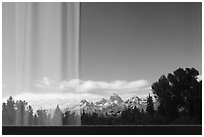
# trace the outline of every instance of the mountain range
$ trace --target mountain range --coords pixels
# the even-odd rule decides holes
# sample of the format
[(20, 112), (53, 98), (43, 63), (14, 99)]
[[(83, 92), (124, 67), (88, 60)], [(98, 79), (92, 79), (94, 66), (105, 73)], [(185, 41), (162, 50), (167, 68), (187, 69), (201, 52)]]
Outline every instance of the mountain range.
[(128, 99), (125, 101), (118, 95), (114, 93), (113, 92), (113, 96), (112, 94), (109, 99), (102, 98), (100, 101), (94, 102), (90, 102), (84, 99), (77, 105), (74, 106), (69, 109), (71, 111), (81, 110), (79, 111), (81, 112), (93, 114), (91, 113), (98, 113), (99, 115), (102, 114), (107, 115), (111, 115), (115, 116), (121, 113), (124, 109), (128, 108), (132, 108), (136, 107), (140, 110), (146, 110), (146, 104), (147, 100), (146, 99), (142, 99), (137, 96), (134, 96), (129, 99)]

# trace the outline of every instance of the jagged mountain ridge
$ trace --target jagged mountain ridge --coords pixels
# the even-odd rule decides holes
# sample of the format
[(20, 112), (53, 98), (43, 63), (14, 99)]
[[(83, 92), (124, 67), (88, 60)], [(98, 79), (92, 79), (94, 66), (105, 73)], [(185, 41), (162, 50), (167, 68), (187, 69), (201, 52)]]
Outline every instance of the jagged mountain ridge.
[(103, 114), (108, 115), (115, 115), (119, 114), (126, 108), (132, 108), (136, 107), (141, 110), (143, 109), (145, 112), (146, 108), (146, 100), (144, 99), (142, 99), (137, 96), (135, 96), (125, 101), (118, 95), (114, 93), (113, 94), (109, 99), (102, 98), (101, 100), (94, 103), (95, 102), (90, 102), (84, 99), (78, 104), (80, 105), (76, 105), (70, 109), (71, 111), (74, 110), (78, 109), (79, 110), (82, 112), (89, 113), (93, 113), (95, 112), (99, 114), (99, 115), (103, 113)]

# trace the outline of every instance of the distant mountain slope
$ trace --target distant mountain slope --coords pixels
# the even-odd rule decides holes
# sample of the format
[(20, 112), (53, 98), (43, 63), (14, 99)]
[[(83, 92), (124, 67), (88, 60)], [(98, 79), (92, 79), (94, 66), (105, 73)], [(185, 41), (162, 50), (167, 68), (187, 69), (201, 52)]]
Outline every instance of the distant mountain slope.
[(115, 115), (113, 116), (120, 114), (120, 112), (127, 108), (132, 108), (136, 107), (140, 110), (142, 110), (142, 108), (145, 112), (146, 108), (146, 99), (142, 99), (137, 96), (132, 97), (129, 99), (125, 101), (118, 95), (114, 93), (113, 94), (109, 99), (102, 98), (101, 100), (94, 103), (95, 102), (89, 102), (86, 100), (85, 99), (81, 100), (80, 104), (76, 105), (71, 108), (70, 107), (70, 111), (75, 112), (73, 111), (80, 110), (81, 112), (83, 111), (86, 113), (94, 113), (94, 112), (99, 114), (110, 115)]

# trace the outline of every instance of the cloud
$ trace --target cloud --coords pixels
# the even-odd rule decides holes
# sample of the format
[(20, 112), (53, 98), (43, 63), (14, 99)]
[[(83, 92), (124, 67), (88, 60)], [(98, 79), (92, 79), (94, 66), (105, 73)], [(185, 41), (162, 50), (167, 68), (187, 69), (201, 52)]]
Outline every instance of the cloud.
[(149, 83), (145, 80), (130, 81), (130, 82), (123, 80), (116, 80), (111, 82), (99, 81), (94, 81), (88, 80), (86, 81), (78, 79), (72, 79), (68, 81), (58, 81), (52, 80), (46, 77), (44, 77), (41, 79), (36, 81), (35, 86), (38, 90), (39, 91), (33, 92), (29, 92), (23, 93), (13, 96), (15, 100), (19, 100), (19, 99), (27, 101), (34, 109), (43, 108), (49, 109), (50, 108), (55, 108), (57, 104), (62, 108), (70, 106), (72, 106), (79, 103), (82, 99), (86, 99), (90, 101), (98, 101), (102, 99), (103, 98), (108, 98), (114, 93), (115, 93), (122, 97), (123, 101), (133, 96), (145, 97), (150, 93), (151, 89)]
[(123, 80), (118, 80), (110, 82), (100, 81), (93, 81), (89, 80), (85, 81), (78, 79), (72, 79), (68, 81), (64, 81), (58, 82), (49, 79), (45, 77), (40, 80), (39, 79), (35, 85), (37, 88), (41, 89), (41, 91), (49, 93), (54, 91), (60, 93), (60, 92), (65, 93), (89, 93), (99, 95), (101, 95), (115, 92), (121, 94), (125, 94), (131, 92), (139, 92), (149, 90), (149, 83), (145, 80), (130, 81), (130, 82)]
[(114, 93), (115, 93), (121, 96), (122, 98), (127, 99), (127, 97), (137, 96), (141, 97), (145, 97), (151, 92), (151, 88), (148, 82), (149, 81), (144, 80), (130, 81), (130, 82), (123, 80), (117, 80), (109, 82), (101, 81), (94, 81), (88, 80), (86, 81), (78, 79), (72, 79), (68, 81), (64, 81), (58, 82), (44, 78), (40, 83), (39, 89), (40, 88), (42, 88), (43, 92), (51, 93), (53, 90), (59, 94), (64, 94), (69, 93), (76, 94), (76, 96), (80, 96), (80, 98), (84, 99), (88, 99), (82, 96), (86, 95), (90, 95), (90, 96), (92, 100), (99, 96), (102, 97), (108, 97)]
[(44, 77), (41, 79), (36, 81), (35, 85), (37, 88), (46, 89), (52, 89), (57, 88), (58, 84), (53, 80), (50, 79), (46, 77)]
[(63, 81), (59, 83), (59, 89), (61, 90), (65, 90), (71, 88), (77, 90), (78, 89), (81, 82), (81, 80), (77, 79), (73, 79), (68, 81)]

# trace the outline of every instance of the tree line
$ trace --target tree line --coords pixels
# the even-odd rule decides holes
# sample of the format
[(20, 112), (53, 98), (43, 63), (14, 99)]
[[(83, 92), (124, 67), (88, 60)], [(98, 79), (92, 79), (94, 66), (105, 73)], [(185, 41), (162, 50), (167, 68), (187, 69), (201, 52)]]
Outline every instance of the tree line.
[(8, 97), (10, 98), (7, 101), (7, 103), (3, 103), (2, 108), (2, 125), (5, 126), (52, 126), (71, 125), (80, 125), (81, 123), (80, 115), (74, 113), (70, 113), (70, 111), (67, 111), (63, 113), (62, 112), (59, 107), (58, 104), (54, 112), (49, 112), (49, 110), (39, 109), (34, 113), (32, 108), (27, 102), (19, 100), (15, 102), (12, 97)]
[(109, 116), (105, 116), (102, 114), (98, 115), (97, 113), (87, 114), (83, 112), (81, 117), (82, 125), (178, 125), (189, 125), (202, 124), (202, 80), (199, 81), (198, 78), (199, 72), (194, 68), (186, 68), (184, 69), (180, 68), (171, 73), (166, 76), (164, 75), (160, 77), (158, 81), (155, 82), (151, 85), (152, 89), (153, 95), (156, 101), (159, 105), (157, 110), (154, 109), (154, 105), (152, 97), (150, 94), (147, 98), (147, 105), (146, 110), (140, 110), (136, 107), (132, 109), (128, 108), (121, 112), (121, 114), (115, 117)]
[[(202, 80), (199, 81), (197, 77), (200, 73), (194, 68), (180, 68), (171, 73), (166, 76), (164, 75), (159, 78), (158, 81), (154, 82), (151, 87), (152, 87), (153, 97), (148, 94), (146, 106), (146, 110), (139, 110), (137, 107), (133, 108), (127, 108), (118, 115), (114, 116), (110, 116), (106, 114), (102, 114), (94, 113), (90, 114), (83, 111), (79, 114), (71, 113), (68, 109), (65, 113), (61, 111), (58, 105), (57, 106), (53, 113), (50, 113), (46, 110), (38, 109), (35, 114), (32, 108), (27, 102), (19, 100), (15, 102), (11, 96), (6, 103), (3, 103), (2, 108), (2, 125), (15, 125), (19, 126), (38, 125), (40, 126), (45, 125), (45, 126), (50, 125), (56, 126), (59, 125), (177, 125), (175, 124), (183, 125), (187, 125), (202, 124)], [(154, 107), (154, 103), (153, 98), (154, 97), (156, 102), (158, 102), (159, 106), (155, 111)]]

